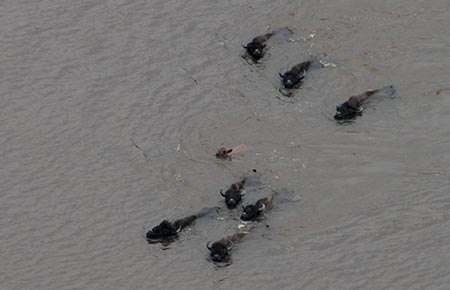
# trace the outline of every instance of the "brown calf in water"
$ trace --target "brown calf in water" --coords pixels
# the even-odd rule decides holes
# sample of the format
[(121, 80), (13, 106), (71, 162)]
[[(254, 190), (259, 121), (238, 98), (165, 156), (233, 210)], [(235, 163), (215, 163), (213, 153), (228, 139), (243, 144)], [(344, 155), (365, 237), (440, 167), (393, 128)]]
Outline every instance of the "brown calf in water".
[(225, 146), (219, 147), (215, 155), (217, 157), (215, 158), (225, 159), (229, 159), (232, 157), (229, 155), (242, 152), (250, 148), (250, 146), (245, 144), (241, 144), (231, 148), (229, 148)]

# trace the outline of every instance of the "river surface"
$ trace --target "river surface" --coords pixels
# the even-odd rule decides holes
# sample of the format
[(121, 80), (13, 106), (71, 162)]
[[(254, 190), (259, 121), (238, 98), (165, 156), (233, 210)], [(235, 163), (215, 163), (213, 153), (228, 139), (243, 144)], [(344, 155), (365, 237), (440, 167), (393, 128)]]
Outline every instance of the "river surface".
[[(78, 1), (60, 0), (4, 0), (0, 2), (0, 248), (0, 288), (7, 290), (44, 289), (262, 289), (273, 290), (362, 289), (449, 290), (450, 284), (450, 2), (446, 0), (305, 0), (301, 1), (131, 0)], [(245, 239), (232, 250), (232, 264), (224, 268), (209, 262), (206, 243), (237, 231), (239, 213), (225, 211), (199, 220), (182, 233), (179, 240), (167, 246), (146, 243), (144, 232), (164, 219), (180, 218), (208, 206), (225, 206), (218, 193), (254, 167), (259, 171), (265, 188), (280, 189), (278, 201)], [(397, 90), (397, 97), (369, 103), (363, 115), (350, 125), (337, 125), (332, 119), (336, 106), (351, 95), (392, 84)], [(313, 55), (320, 55), (328, 66), (311, 71), (293, 99), (280, 95), (278, 73)], [(256, 66), (243, 61), (241, 44), (258, 35), (279, 27), (289, 27), (295, 32), (291, 39), (269, 40), (266, 58)], [(232, 161), (217, 160), (214, 156), (217, 146), (247, 144), (250, 149), (234, 156)], [(244, 199), (251, 203), (264, 194), (265, 190), (248, 192)]]

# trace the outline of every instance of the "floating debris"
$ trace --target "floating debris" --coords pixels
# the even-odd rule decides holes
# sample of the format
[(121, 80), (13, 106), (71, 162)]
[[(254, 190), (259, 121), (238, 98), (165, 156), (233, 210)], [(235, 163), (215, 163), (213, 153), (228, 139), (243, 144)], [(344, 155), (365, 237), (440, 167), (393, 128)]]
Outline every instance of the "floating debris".
[(319, 61), (322, 65), (322, 66), (326, 68), (327, 67), (336, 67), (338, 66), (334, 63), (328, 62), (322, 61), (324, 60), (319, 60)]
[(298, 194), (297, 196), (296, 194), (292, 200), (293, 201), (298, 201), (302, 200), (302, 195)]

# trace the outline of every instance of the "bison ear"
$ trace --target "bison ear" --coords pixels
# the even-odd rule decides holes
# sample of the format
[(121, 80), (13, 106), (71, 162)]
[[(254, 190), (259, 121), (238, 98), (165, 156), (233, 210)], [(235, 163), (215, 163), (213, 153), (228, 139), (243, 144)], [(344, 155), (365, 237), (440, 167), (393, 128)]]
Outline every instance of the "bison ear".
[(212, 250), (211, 245), (211, 241), (209, 241), (206, 246), (207, 246), (207, 249), (211, 251)]
[(226, 151), (227, 155), (228, 154), (232, 152), (234, 150), (232, 148)]

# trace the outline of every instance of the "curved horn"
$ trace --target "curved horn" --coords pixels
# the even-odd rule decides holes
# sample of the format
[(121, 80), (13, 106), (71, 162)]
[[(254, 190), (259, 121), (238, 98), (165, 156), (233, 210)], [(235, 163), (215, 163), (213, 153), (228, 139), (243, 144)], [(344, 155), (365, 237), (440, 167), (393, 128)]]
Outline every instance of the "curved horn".
[(279, 75), (282, 79), (284, 76), (281, 72), (280, 70)]
[(225, 193), (224, 195), (222, 188), (220, 191), (220, 195), (224, 197), (226, 197)]
[(210, 245), (211, 243), (211, 241), (209, 241), (206, 246), (207, 246), (208, 250), (210, 250), (211, 252), (212, 249)]
[(265, 210), (265, 206), (266, 207), (264, 203), (262, 205), (258, 210), (258, 211), (262, 211), (261, 212)]
[(228, 240), (228, 243), (227, 250), (231, 250), (233, 248), (234, 244), (231, 240)]
[(247, 45), (246, 47), (242, 41), (241, 46), (242, 44), (243, 48), (247, 49)]
[(176, 233), (179, 233), (182, 229), (182, 225), (180, 225), (178, 229), (177, 228)]

